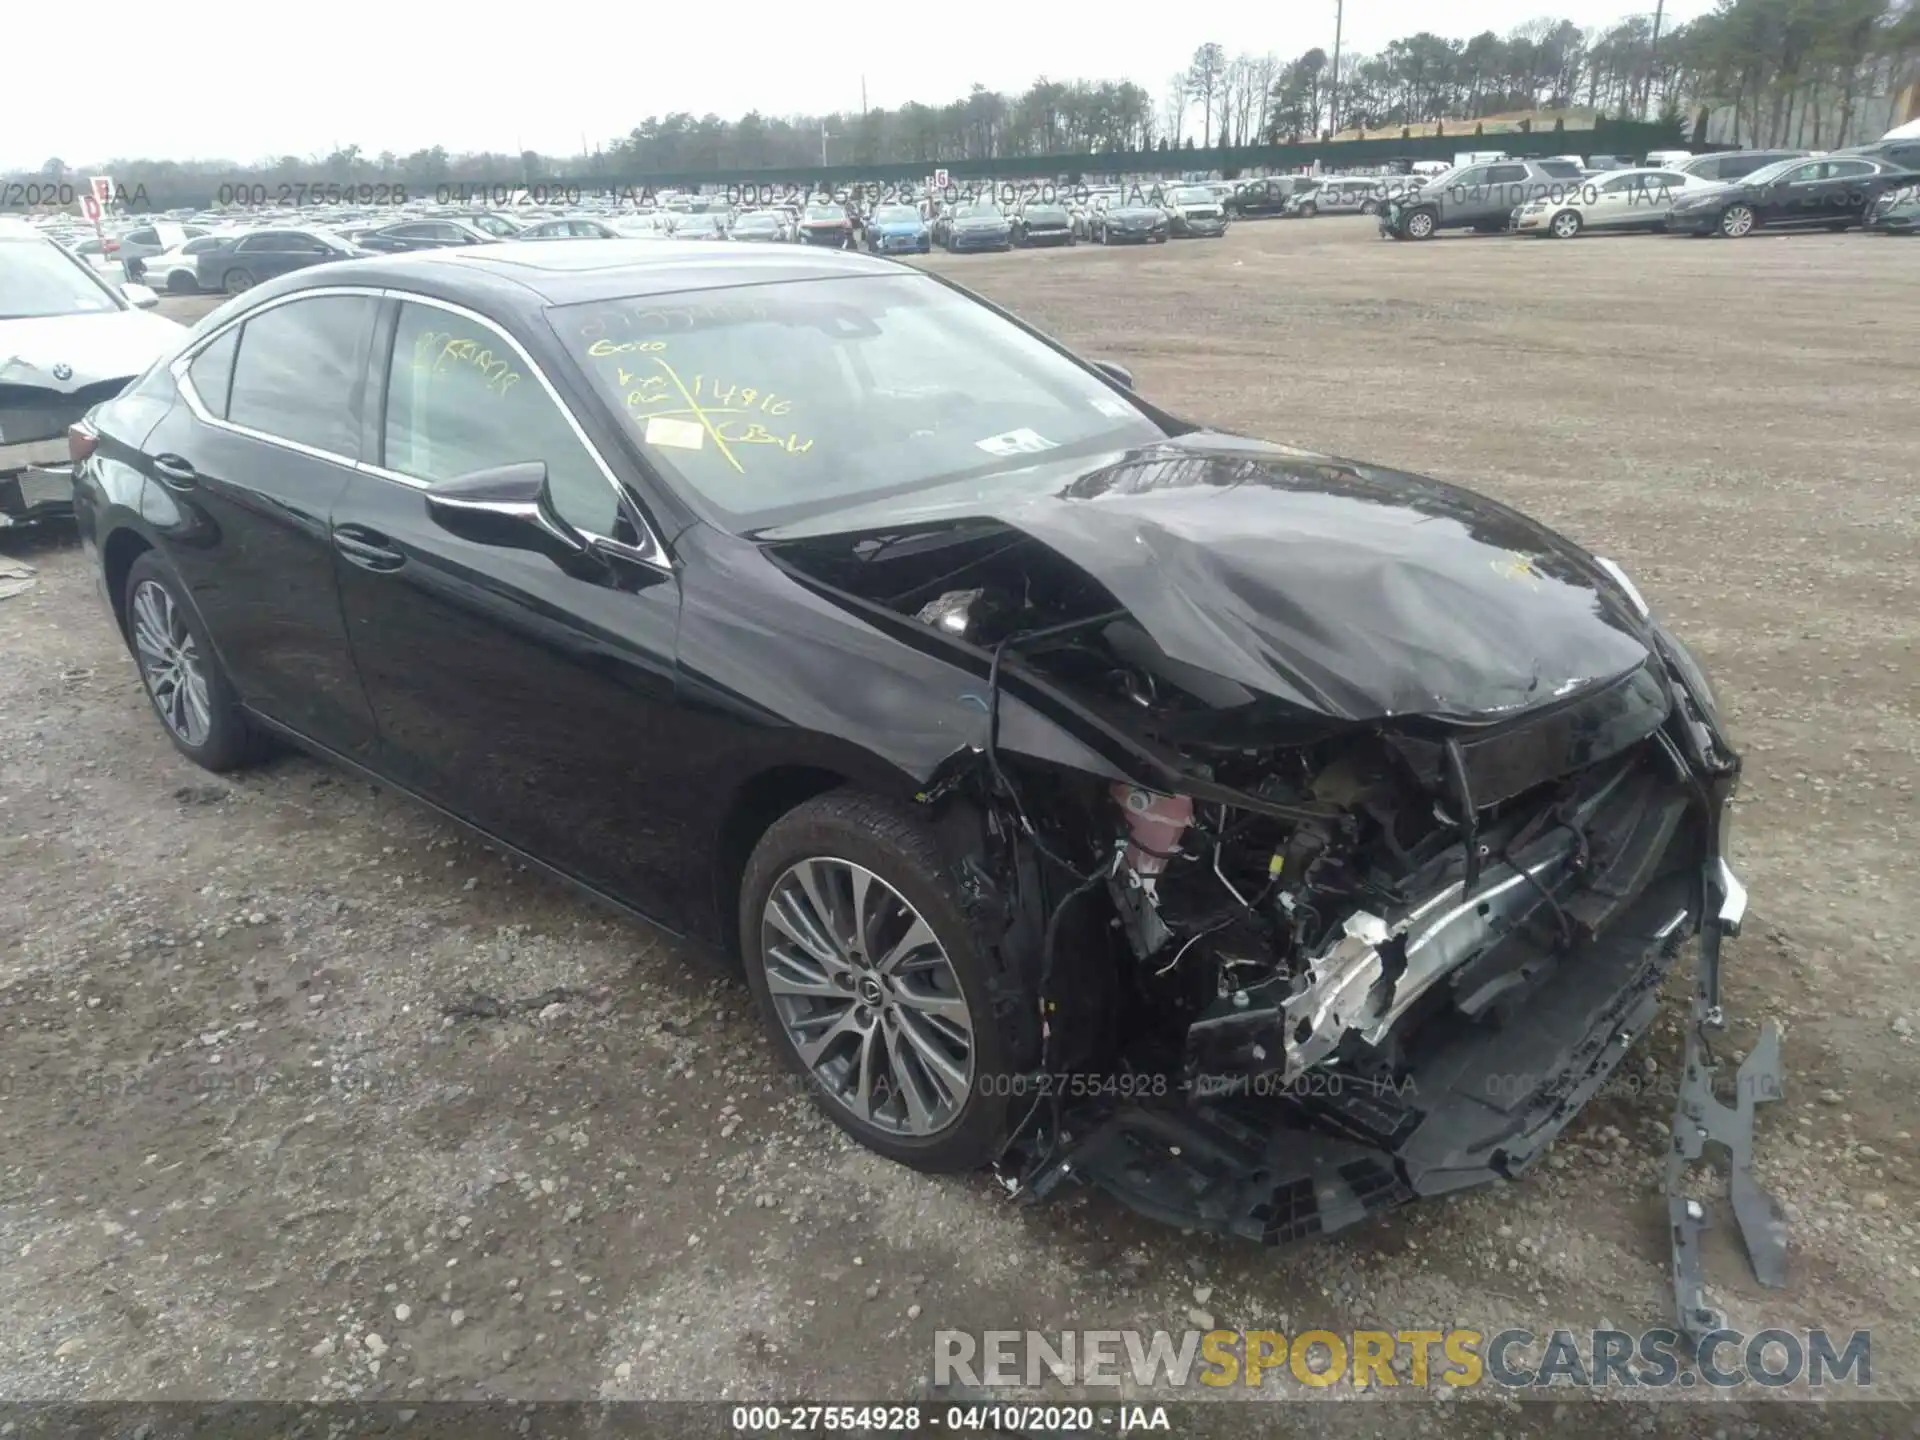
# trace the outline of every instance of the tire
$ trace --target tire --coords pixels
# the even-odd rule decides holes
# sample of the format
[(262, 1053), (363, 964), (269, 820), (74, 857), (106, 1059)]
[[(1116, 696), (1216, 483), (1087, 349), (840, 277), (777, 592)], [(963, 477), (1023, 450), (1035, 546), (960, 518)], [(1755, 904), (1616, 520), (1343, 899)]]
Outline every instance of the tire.
[(249, 271), (241, 267), (236, 267), (225, 272), (222, 283), (224, 291), (229, 294), (239, 294), (251, 288), (255, 282)]
[(1310, 201), (1305, 203), (1300, 207), (1299, 214), (1301, 218), (1315, 218), (1318, 214), (1317, 204)]
[(1406, 238), (1418, 241), (1427, 241), (1433, 238), (1437, 230), (1436, 216), (1429, 210), (1416, 210), (1407, 216), (1403, 222), (1401, 228)]
[[(175, 749), (201, 767), (217, 774), (242, 768), (260, 761), (270, 748), (264, 736), (250, 724), (197, 615), (187, 600), (185, 588), (155, 552), (148, 551), (132, 562), (123, 594), (128, 644), (153, 707)], [(172, 665), (159, 663), (167, 650), (172, 652)]]
[(1743, 204), (1735, 204), (1723, 212), (1718, 223), (1718, 233), (1725, 238), (1742, 238), (1750, 234), (1757, 224), (1757, 218), (1751, 208)]
[(1563, 210), (1552, 217), (1547, 228), (1549, 234), (1558, 239), (1572, 239), (1579, 235), (1583, 227), (1583, 219), (1577, 211)]
[(184, 295), (196, 293), (199, 287), (194, 277), (188, 271), (174, 270), (169, 274), (166, 288), (168, 293), (174, 295)]
[[(755, 847), (743, 874), (738, 922), (747, 981), (782, 1063), (803, 1078), (828, 1117), (867, 1148), (920, 1171), (938, 1173), (973, 1170), (992, 1162), (1005, 1144), (1011, 1102), (995, 1079), (1010, 1074), (1005, 1040), (994, 1022), (986, 938), (975, 934), (962, 912), (933, 834), (917, 816), (875, 797), (844, 788), (806, 802), (774, 822)], [(865, 945), (876, 948), (897, 938), (908, 919), (917, 919), (933, 939), (914, 948), (917, 981), (885, 978)], [(767, 921), (775, 895), (787, 896), (782, 909), (835, 932), (828, 962), (815, 947), (803, 948)], [(866, 871), (870, 911), (882, 917), (857, 946), (838, 938), (852, 931), (850, 871)], [(816, 1072), (803, 1057), (782, 1007), (828, 1007), (797, 1022), (806, 1039), (841, 1030), (817, 1058), (838, 1073)], [(948, 1043), (957, 1032), (948, 1018), (932, 1026), (929, 1012), (896, 997), (916, 993), (952, 1017), (963, 1006), (971, 1039), (963, 1068)], [(855, 1110), (863, 1057), (869, 1082), (901, 1065), (906, 1080), (861, 1114)], [(931, 1037), (947, 1061), (946, 1096), (932, 1084), (933, 1067), (921, 1066), (907, 1031)], [(820, 999), (796, 990), (816, 975)], [(828, 897), (829, 918), (804, 896)], [(912, 1134), (920, 1119), (936, 1119), (939, 1125)], [(922, 1099), (917, 1112), (907, 1106), (909, 1090)], [(773, 982), (787, 987), (776, 997)]]

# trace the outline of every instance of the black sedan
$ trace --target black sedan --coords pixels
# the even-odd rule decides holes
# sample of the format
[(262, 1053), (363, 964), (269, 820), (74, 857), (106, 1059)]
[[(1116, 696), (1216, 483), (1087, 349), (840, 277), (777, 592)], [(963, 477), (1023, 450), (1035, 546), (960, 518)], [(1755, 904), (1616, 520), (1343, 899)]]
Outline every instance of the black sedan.
[(246, 232), (220, 245), (202, 251), (194, 257), (198, 289), (238, 294), (262, 281), (310, 267), (367, 254), (368, 249), (321, 228), (270, 228)]
[(1110, 245), (1124, 243), (1164, 243), (1170, 235), (1170, 218), (1165, 208), (1137, 200), (1112, 203), (1096, 209), (1089, 222), (1089, 234), (1094, 243)]
[(592, 246), (529, 243), (357, 261), (271, 281), (209, 315), (171, 356), (74, 433), (76, 510), (90, 561), (167, 736), (193, 762), (227, 771), (289, 741), (418, 798), (499, 845), (668, 930), (734, 953), (777, 1049), (835, 1121), (873, 1150), (928, 1171), (1006, 1162), (1038, 1193), (1082, 1179), (1196, 1226), (1275, 1239), (1525, 1168), (1627, 1053), (1687, 935), (1736, 928), (1745, 895), (1722, 858), (1723, 815), (1738, 769), (1705, 678), (1617, 567), (1504, 506), (1447, 484), (1203, 429), (1138, 398), (1121, 367), (1087, 361), (944, 279), (855, 253), (614, 241)]
[(1010, 230), (1013, 245), (1024, 247), (1053, 246), (1070, 246), (1075, 243), (1072, 216), (1064, 205), (1051, 202), (1026, 203), (1011, 217)]
[(357, 243), (365, 249), (390, 253), (498, 243), (502, 238), (468, 220), (444, 217), (432, 219), (402, 222), (363, 232), (357, 238)]
[(1840, 231), (1859, 225), (1865, 212), (1901, 168), (1884, 158), (1839, 154), (1831, 156), (1782, 160), (1755, 171), (1740, 180), (1677, 199), (1667, 217), (1667, 230), (1674, 234), (1742, 238), (1759, 229), (1825, 229)]

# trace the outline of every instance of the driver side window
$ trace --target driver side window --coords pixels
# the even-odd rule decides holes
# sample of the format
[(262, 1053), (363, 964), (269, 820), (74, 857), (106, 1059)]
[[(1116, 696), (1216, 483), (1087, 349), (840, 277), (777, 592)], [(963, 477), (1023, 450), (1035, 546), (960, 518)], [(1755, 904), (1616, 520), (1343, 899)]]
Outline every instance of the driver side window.
[(617, 493), (551, 397), (516, 350), (489, 325), (431, 306), (407, 301), (401, 307), (389, 369), (382, 463), (389, 470), (430, 482), (518, 462), (544, 460), (555, 506), (562, 516), (582, 531), (616, 539), (622, 534)]

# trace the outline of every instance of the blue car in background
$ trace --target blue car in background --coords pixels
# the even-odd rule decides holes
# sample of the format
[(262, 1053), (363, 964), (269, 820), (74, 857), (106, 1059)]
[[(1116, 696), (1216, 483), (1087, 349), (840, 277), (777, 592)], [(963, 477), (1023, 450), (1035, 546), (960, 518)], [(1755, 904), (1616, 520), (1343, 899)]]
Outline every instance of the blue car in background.
[(932, 246), (930, 229), (916, 207), (904, 204), (889, 204), (878, 206), (865, 223), (867, 249), (874, 254), (930, 253)]

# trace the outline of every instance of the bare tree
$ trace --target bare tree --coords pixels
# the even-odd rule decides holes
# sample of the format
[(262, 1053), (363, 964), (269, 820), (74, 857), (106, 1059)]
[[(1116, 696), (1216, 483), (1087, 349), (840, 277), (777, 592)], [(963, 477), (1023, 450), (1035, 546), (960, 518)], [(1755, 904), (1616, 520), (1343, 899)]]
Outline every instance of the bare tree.
[(1226, 63), (1224, 48), (1217, 43), (1209, 42), (1197, 47), (1186, 75), (1186, 89), (1189, 96), (1201, 103), (1203, 118), (1203, 145), (1212, 146), (1215, 98), (1223, 82)]

